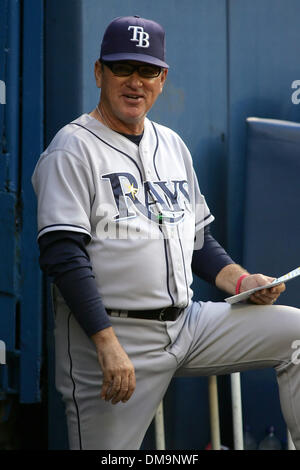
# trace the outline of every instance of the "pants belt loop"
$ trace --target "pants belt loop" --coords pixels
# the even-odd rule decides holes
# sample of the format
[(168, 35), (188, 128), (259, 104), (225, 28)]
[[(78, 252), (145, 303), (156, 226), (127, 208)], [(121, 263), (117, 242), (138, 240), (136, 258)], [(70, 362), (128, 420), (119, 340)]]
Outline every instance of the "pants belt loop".
[(160, 311), (158, 319), (161, 321), (163, 321), (164, 316), (165, 312), (166, 309), (164, 308)]

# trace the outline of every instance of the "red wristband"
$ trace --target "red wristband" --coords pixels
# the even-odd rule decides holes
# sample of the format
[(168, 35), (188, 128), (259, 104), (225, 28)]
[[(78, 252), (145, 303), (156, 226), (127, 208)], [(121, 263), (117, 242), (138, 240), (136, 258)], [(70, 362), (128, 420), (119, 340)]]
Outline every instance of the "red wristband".
[(247, 273), (243, 273), (245, 274), (241, 275), (237, 282), (235, 292), (235, 294), (239, 294), (240, 292), (240, 288), (242, 280), (246, 277), (250, 275)]

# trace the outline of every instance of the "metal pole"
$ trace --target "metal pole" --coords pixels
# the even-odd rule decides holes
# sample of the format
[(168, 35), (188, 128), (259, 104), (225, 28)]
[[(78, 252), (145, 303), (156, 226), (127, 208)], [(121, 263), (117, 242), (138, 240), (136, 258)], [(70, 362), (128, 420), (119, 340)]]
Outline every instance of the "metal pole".
[(163, 400), (161, 400), (155, 415), (155, 432), (156, 450), (165, 450), (165, 438), (164, 425), (163, 404)]
[(296, 450), (295, 446), (292, 440), (289, 430), (287, 430), (287, 436), (288, 450)]
[(208, 380), (209, 380), (208, 384), (209, 388), (209, 399), (210, 415), (211, 437), (212, 450), (221, 450), (220, 435), (219, 413), (218, 404), (217, 376), (209, 376)]
[(242, 407), (241, 391), (240, 376), (240, 372), (230, 374), (231, 380), (231, 386), (232, 408), (233, 426), (234, 448), (236, 450), (244, 450), (243, 435)]

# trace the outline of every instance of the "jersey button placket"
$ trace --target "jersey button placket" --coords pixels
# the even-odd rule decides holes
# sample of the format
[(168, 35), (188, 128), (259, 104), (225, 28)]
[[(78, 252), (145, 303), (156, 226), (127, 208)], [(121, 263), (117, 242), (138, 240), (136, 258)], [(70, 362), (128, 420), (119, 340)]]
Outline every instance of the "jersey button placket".
[(151, 169), (149, 168), (148, 153), (147, 149), (145, 149), (142, 147), (139, 152), (140, 153), (140, 157), (142, 164), (146, 180), (150, 180), (151, 178)]
[(176, 286), (178, 294), (178, 300), (186, 299), (186, 286), (184, 276), (184, 271), (183, 260), (181, 259), (179, 242), (175, 239), (170, 239), (170, 250), (173, 268), (173, 273)]

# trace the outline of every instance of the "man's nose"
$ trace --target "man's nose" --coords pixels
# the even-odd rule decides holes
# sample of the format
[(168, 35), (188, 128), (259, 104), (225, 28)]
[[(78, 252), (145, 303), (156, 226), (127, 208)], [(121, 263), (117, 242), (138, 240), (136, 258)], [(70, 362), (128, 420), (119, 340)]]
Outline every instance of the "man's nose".
[(140, 76), (137, 71), (134, 71), (128, 78), (127, 82), (128, 84), (131, 88), (139, 88), (143, 86), (143, 82)]

